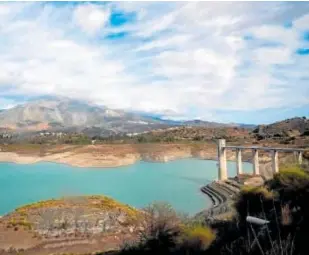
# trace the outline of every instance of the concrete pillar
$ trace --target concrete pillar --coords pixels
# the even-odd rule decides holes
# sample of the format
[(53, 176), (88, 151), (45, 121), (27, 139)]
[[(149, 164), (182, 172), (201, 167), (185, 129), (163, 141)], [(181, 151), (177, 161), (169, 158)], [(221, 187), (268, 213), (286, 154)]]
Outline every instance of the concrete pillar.
[(260, 174), (259, 169), (259, 160), (258, 151), (257, 149), (253, 149), (252, 151), (253, 157), (253, 173), (254, 175), (258, 175)]
[(227, 174), (227, 170), (226, 153), (226, 148), (225, 150), (226, 143), (224, 139), (220, 139), (219, 141), (218, 139), (218, 158), (219, 162), (218, 167), (219, 165), (218, 174), (219, 180), (225, 180), (228, 178)]
[(279, 166), (278, 155), (278, 151), (274, 150), (272, 150), (271, 152), (272, 156), (271, 154), (272, 158), (272, 170), (274, 174), (279, 172)]
[(296, 162), (297, 164), (298, 160), (298, 152), (296, 151), (293, 152), (294, 158), (294, 162)]
[(298, 153), (298, 162), (301, 166), (302, 162), (302, 153), (300, 150)]
[(237, 175), (241, 174), (243, 173), (242, 168), (242, 153), (241, 149), (236, 149), (236, 161), (237, 171)]

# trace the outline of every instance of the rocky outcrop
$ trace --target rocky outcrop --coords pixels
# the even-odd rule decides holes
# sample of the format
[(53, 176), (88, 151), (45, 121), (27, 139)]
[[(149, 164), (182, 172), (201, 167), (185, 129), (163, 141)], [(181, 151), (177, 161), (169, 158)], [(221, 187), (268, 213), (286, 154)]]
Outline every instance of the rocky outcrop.
[[(40, 254), (50, 254), (53, 249), (67, 246), (67, 252), (71, 253), (74, 246), (82, 244), (92, 246), (90, 250), (93, 250), (94, 246), (110, 242), (111, 236), (118, 238), (118, 242), (114, 243), (115, 247), (123, 242), (119, 238), (125, 236), (129, 240), (135, 237), (140, 229), (142, 212), (104, 196), (84, 196), (80, 197), (73, 197), (56, 200), (43, 201), (21, 207), (5, 216), (1, 219), (0, 228), (1, 233), (7, 238), (4, 241), (0, 240), (0, 249), (18, 249), (35, 250), (40, 248)], [(102, 251), (107, 247), (101, 247)], [(35, 252), (29, 252), (29, 254), (35, 254)]]

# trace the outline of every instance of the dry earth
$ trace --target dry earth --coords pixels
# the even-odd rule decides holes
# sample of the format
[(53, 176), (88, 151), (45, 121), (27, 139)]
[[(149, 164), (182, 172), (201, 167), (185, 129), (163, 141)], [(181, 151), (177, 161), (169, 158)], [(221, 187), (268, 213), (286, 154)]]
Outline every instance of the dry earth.
[(73, 197), (57, 200), (51, 200), (38, 202), (30, 205), (24, 206), (5, 216), (0, 221), (0, 254), (16, 254), (35, 255), (71, 253), (89, 253), (95, 251), (111, 250), (116, 249), (123, 244), (124, 240), (134, 240), (138, 232), (141, 228), (139, 224), (142, 212), (104, 196), (86, 196), (84, 197)]
[(133, 164), (139, 160), (163, 162), (180, 158), (197, 157), (207, 159), (216, 159), (216, 150), (215, 145), (210, 144), (206, 145), (182, 144), (115, 144), (113, 145), (88, 145), (84, 146), (62, 145), (51, 146), (43, 145), (13, 145), (1, 146), (0, 161), (5, 162), (5, 161), (25, 164), (43, 161), (62, 163), (80, 167), (114, 167)]

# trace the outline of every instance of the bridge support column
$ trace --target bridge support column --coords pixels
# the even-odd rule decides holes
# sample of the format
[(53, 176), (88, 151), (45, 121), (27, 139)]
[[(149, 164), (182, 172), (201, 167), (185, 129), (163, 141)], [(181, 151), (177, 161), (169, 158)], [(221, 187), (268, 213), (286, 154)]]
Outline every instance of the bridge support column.
[(256, 149), (252, 149), (253, 161), (253, 173), (254, 175), (258, 175), (260, 174), (259, 167), (259, 161), (258, 150)]
[(279, 168), (278, 155), (278, 151), (274, 150), (271, 151), (272, 157), (272, 169), (273, 173), (277, 173), (279, 172)]
[(242, 153), (241, 149), (237, 148), (236, 151), (236, 158), (237, 174), (238, 175), (243, 173), (242, 168)]
[(298, 162), (301, 166), (302, 162), (302, 153), (300, 150), (298, 153)]
[(298, 160), (298, 153), (299, 152), (295, 151), (293, 153), (294, 158), (294, 162), (296, 162), (297, 164)]
[(219, 180), (225, 180), (228, 178), (227, 173), (227, 169), (226, 154), (226, 150), (225, 145), (226, 147), (226, 142), (224, 139), (220, 139), (219, 141), (218, 139), (218, 157), (219, 163), (218, 165), (219, 169), (218, 174)]

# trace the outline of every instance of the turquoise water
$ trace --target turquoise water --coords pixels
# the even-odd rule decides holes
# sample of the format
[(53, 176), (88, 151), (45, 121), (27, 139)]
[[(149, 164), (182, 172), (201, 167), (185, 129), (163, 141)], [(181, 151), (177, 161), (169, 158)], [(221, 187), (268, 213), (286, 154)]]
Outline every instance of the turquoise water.
[[(171, 204), (175, 209), (186, 213), (193, 214), (211, 205), (210, 199), (200, 192), (200, 187), (217, 178), (217, 172), (216, 161), (193, 159), (184, 159), (163, 163), (139, 162), (133, 165), (114, 168), (79, 168), (61, 164), (51, 163), (39, 163), (27, 165), (23, 165), (11, 163), (0, 163), (0, 215), (7, 213), (22, 205), (40, 200), (76, 195), (104, 194), (124, 203), (140, 208), (145, 206), (154, 201), (165, 201)], [(229, 176), (235, 176), (236, 170), (235, 163), (228, 162)], [(243, 167), (246, 172), (251, 171), (252, 168), (250, 163), (244, 163)]]

